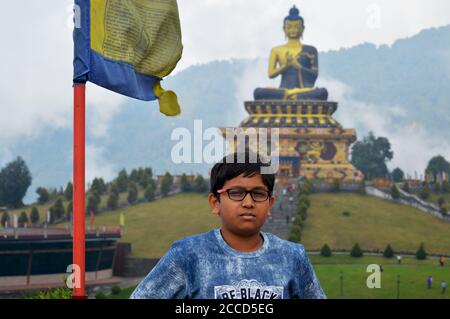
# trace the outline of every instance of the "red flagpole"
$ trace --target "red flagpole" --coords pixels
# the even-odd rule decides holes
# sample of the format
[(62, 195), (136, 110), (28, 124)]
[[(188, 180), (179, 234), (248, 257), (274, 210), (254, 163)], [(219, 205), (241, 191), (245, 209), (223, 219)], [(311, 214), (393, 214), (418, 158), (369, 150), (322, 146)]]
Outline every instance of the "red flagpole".
[[(74, 267), (78, 266), (80, 271), (80, 278), (75, 278), (75, 283), (79, 283), (79, 286), (75, 285), (73, 289), (72, 299), (87, 299), (85, 288), (85, 83), (74, 83), (74, 128), (73, 151), (73, 177), (74, 181), (73, 200), (73, 261)], [(77, 273), (76, 268), (74, 268), (76, 275)]]

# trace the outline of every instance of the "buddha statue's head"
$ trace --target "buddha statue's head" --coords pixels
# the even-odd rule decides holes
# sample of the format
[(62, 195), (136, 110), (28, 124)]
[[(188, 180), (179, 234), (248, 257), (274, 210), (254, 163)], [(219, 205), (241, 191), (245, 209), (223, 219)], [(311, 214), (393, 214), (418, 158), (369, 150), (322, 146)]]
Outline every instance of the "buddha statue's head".
[(294, 6), (289, 10), (289, 14), (286, 18), (285, 16), (284, 22), (283, 29), (287, 38), (290, 39), (299, 39), (303, 36), (304, 28), (304, 21), (302, 17), (300, 15), (299, 9), (298, 9)]

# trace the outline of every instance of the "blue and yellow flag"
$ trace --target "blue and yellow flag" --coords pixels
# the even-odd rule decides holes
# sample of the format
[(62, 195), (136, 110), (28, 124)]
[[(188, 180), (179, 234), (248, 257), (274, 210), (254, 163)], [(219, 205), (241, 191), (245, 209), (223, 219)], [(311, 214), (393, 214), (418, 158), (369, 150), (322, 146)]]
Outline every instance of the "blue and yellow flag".
[(181, 32), (178, 8), (176, 0), (75, 0), (74, 59), (74, 83), (84, 83), (88, 81), (118, 93), (138, 99), (147, 101), (159, 99), (160, 111), (165, 114), (171, 116), (178, 115), (180, 111), (176, 95), (171, 91), (166, 91), (161, 88), (160, 81), (174, 69), (181, 57), (183, 48), (181, 40)]

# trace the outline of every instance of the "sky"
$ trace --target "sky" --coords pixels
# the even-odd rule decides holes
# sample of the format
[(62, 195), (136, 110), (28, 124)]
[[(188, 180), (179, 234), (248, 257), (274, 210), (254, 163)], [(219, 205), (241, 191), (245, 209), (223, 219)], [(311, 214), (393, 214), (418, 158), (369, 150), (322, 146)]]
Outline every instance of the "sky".
[[(219, 59), (244, 58), (266, 58), (272, 47), (283, 43), (282, 21), (294, 3), (299, 8), (306, 25), (304, 41), (317, 47), (321, 52), (346, 48), (365, 42), (390, 45), (397, 39), (413, 36), (424, 29), (450, 24), (450, 1), (446, 0), (377, 0), (307, 0), (303, 1), (271, 0), (178, 0), (184, 47), (183, 56), (174, 73), (193, 65)], [(13, 158), (10, 147), (15, 141), (26, 136), (36, 136), (50, 129), (59, 127), (70, 128), (72, 124), (72, 60), (73, 56), (72, 29), (72, 0), (18, 0), (4, 2), (0, 11), (0, 36), (3, 44), (0, 53), (0, 98), (0, 167)], [(100, 138), (108, 133), (110, 119), (121, 110), (127, 98), (89, 84), (88, 89), (91, 121), (90, 132)], [(112, 169), (102, 165), (102, 147), (93, 143), (87, 146), (93, 155), (87, 158), (87, 177), (97, 175), (100, 170), (104, 176), (112, 174)]]

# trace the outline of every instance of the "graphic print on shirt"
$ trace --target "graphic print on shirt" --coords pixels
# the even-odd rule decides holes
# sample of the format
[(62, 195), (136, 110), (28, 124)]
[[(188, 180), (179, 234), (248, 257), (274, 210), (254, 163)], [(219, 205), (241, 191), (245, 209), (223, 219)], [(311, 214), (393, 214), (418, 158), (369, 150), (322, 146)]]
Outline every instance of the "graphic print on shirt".
[(214, 291), (215, 299), (283, 299), (283, 286), (267, 286), (263, 283), (259, 283), (258, 281), (253, 279), (249, 280), (244, 279), (237, 283), (233, 283), (230, 285), (215, 286)]

